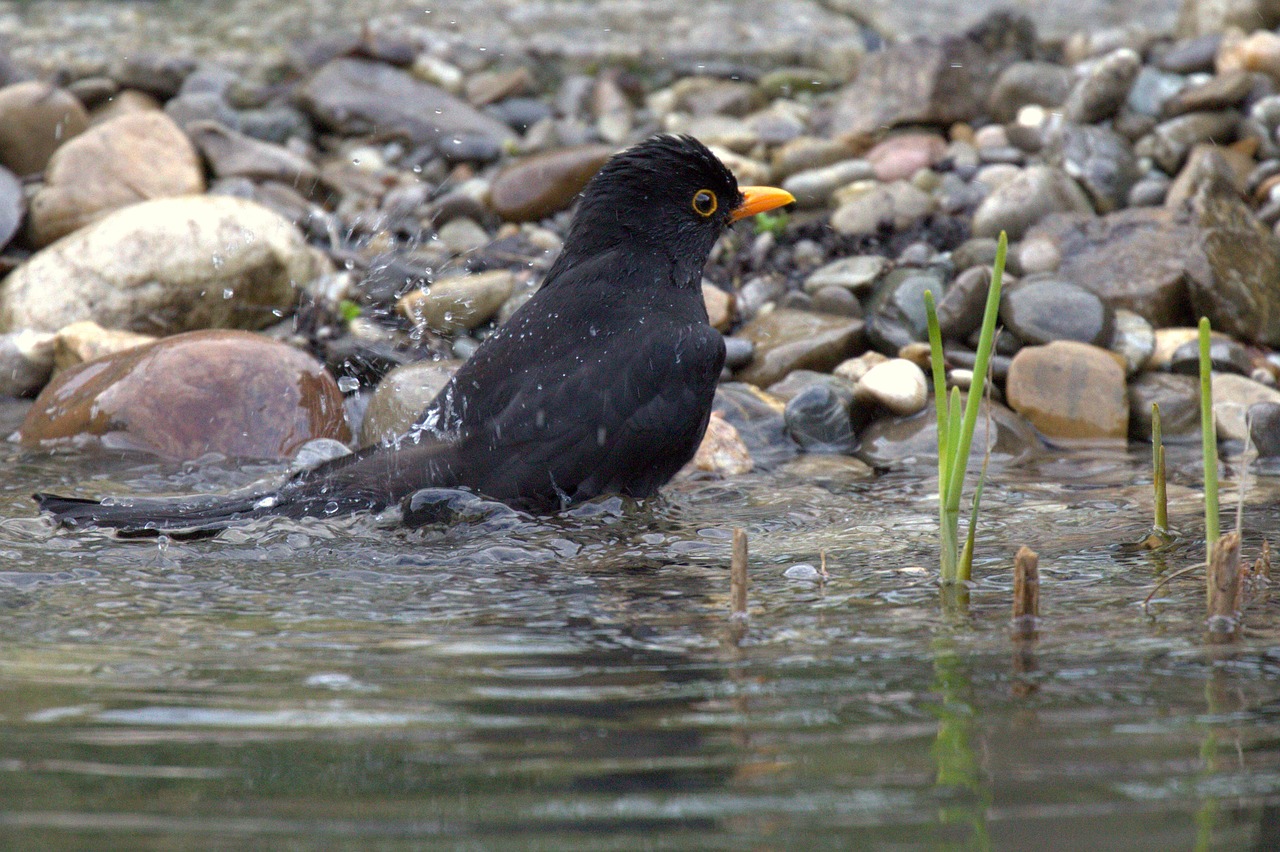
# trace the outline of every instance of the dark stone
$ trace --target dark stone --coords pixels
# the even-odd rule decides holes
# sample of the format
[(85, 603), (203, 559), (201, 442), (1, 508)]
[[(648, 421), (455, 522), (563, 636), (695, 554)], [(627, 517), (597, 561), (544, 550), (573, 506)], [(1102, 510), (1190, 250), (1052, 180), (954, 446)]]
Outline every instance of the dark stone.
[(941, 334), (944, 340), (962, 340), (980, 328), (991, 281), (991, 272), (988, 265), (968, 267), (954, 279), (941, 299), (935, 305)]
[(26, 205), (22, 185), (14, 174), (0, 165), (0, 249), (3, 249), (18, 231), (22, 223)]
[(300, 90), (299, 99), (303, 107), (324, 125), (349, 136), (373, 132), (402, 136), (412, 144), (436, 143), (464, 134), (484, 139), (498, 148), (515, 139), (508, 127), (433, 85), (420, 81), (405, 71), (382, 63), (352, 58), (340, 58), (327, 63)]
[(750, 363), (754, 355), (755, 347), (753, 341), (733, 336), (727, 336), (724, 338), (726, 349), (726, 357), (725, 366), (733, 370), (740, 369)]
[(945, 286), (940, 277), (916, 270), (894, 270), (885, 277), (877, 287), (868, 306), (869, 321), (867, 328), (868, 340), (876, 350), (894, 357), (902, 347), (910, 343), (927, 340), (927, 320), (923, 298), (924, 291), (932, 290), (936, 300), (940, 295), (945, 297)]
[[(918, 414), (903, 418), (895, 417), (876, 420), (861, 432), (859, 448), (855, 455), (872, 466), (882, 468), (909, 463), (937, 462), (936, 407), (931, 404)], [(994, 403), (989, 407), (995, 437), (991, 453), (991, 464), (996, 466), (1021, 464), (1038, 456), (1044, 445), (1032, 426), (1023, 418), (1002, 404)], [(980, 458), (984, 447), (986, 409), (984, 405), (974, 436), (973, 455)]]
[(1127, 140), (1105, 126), (1065, 124), (1049, 138), (1044, 154), (1047, 162), (1061, 168), (1079, 182), (1089, 196), (1098, 212), (1106, 213), (1124, 206), (1131, 188), (1140, 176), (1137, 160)]
[(1151, 372), (1141, 374), (1128, 384), (1128, 395), (1130, 407), (1129, 436), (1134, 440), (1151, 442), (1152, 404), (1158, 404), (1160, 408), (1163, 440), (1168, 443), (1199, 442), (1201, 438), (1201, 429), (1198, 379), (1169, 373)]
[(806, 453), (849, 453), (857, 444), (852, 431), (848, 409), (840, 396), (829, 385), (815, 384), (807, 387), (791, 399), (786, 405), (784, 416), (787, 431)]
[(1114, 329), (1114, 312), (1097, 295), (1064, 281), (1050, 279), (1025, 281), (1001, 294), (1001, 316), (1011, 331), (1027, 344), (1042, 344), (1054, 340), (1072, 340), (1104, 347), (1110, 342)]
[[(1252, 361), (1246, 348), (1233, 340), (1215, 338), (1210, 341), (1209, 353), (1212, 370), (1216, 372), (1227, 372), (1247, 376), (1251, 374), (1253, 367)], [(1169, 367), (1171, 372), (1199, 377), (1199, 341), (1192, 340), (1179, 346), (1172, 354)]]
[(1280, 403), (1261, 402), (1253, 404), (1248, 410), (1248, 418), (1250, 422), (1250, 438), (1260, 457), (1267, 458), (1280, 457)]
[(720, 385), (716, 390), (713, 407), (728, 422), (735, 427), (749, 451), (756, 469), (769, 470), (797, 455), (799, 448), (788, 434), (783, 413), (776, 408), (776, 401), (770, 401), (751, 385), (739, 382), (727, 382)]

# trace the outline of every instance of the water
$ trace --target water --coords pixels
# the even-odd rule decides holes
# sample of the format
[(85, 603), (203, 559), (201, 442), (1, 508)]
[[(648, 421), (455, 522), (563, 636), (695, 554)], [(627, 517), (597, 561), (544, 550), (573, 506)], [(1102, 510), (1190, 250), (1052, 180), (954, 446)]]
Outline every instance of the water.
[[(226, 488), (271, 471), (225, 463), (179, 466), (92, 454), (41, 456), (4, 445), (0, 521), (0, 829), (6, 848), (519, 849), (1274, 849), (1280, 832), (1280, 665), (1274, 601), (1251, 603), (1248, 637), (1230, 653), (1208, 654), (1202, 641), (1203, 581), (1175, 579), (1143, 609), (1157, 571), (1195, 563), (1199, 550), (1191, 541), (1158, 558), (1117, 547), (1142, 537), (1149, 523), (1145, 452), (1053, 455), (1029, 469), (994, 471), (969, 611), (944, 615), (931, 571), (935, 532), (929, 463), (870, 480), (811, 482), (780, 476), (677, 485), (664, 505), (627, 510), (611, 503), (550, 521), (490, 521), (414, 532), (380, 528), (369, 520), (265, 524), (205, 542), (120, 541), (101, 534), (55, 534), (33, 515), (29, 492), (52, 487), (96, 494)], [(1041, 552), (1044, 629), (1037, 643), (1019, 648), (1009, 638), (1010, 554), (1021, 543)], [(729, 624), (727, 563), (731, 528), (747, 528), (752, 544), (751, 620), (742, 636)], [(1278, 529), (1274, 479), (1249, 485), (1246, 551)], [(1174, 522), (1195, 530), (1194, 454), (1172, 447)], [(788, 577), (786, 569), (826, 558), (826, 582)], [(0, 432), (13, 430), (23, 406), (0, 405)]]

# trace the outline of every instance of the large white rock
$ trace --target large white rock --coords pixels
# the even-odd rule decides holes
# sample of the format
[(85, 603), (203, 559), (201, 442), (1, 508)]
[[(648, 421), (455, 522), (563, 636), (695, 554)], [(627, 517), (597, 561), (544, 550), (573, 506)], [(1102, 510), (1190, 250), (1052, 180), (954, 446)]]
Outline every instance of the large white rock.
[(200, 195), (153, 200), (123, 208), (67, 236), (35, 254), (0, 283), (0, 331), (28, 328), (53, 332), (73, 322), (91, 319), (103, 326), (160, 335), (207, 328), (259, 329), (278, 321), (295, 303), (297, 290), (327, 269), (327, 261), (307, 245), (301, 233), (287, 220), (263, 206), (244, 198)]

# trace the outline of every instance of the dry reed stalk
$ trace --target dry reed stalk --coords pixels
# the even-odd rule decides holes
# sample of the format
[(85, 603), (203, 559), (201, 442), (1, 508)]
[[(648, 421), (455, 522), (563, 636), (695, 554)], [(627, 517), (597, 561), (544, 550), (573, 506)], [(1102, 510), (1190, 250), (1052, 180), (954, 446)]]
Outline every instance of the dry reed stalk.
[(1039, 617), (1039, 587), (1038, 554), (1027, 547), (1022, 546), (1015, 556), (1014, 577), (1013, 614), (1012, 622), (1014, 633), (1017, 638), (1034, 638)]
[(1240, 537), (1238, 532), (1231, 532), (1220, 537), (1213, 548), (1207, 576), (1207, 593), (1208, 631), (1209, 641), (1216, 643), (1230, 642), (1238, 637), (1243, 586), (1240, 563)]
[(742, 528), (735, 528), (733, 532), (731, 567), (731, 613), (734, 618), (743, 619), (747, 618), (747, 602), (748, 580), (747, 572), (748, 558), (748, 536)]

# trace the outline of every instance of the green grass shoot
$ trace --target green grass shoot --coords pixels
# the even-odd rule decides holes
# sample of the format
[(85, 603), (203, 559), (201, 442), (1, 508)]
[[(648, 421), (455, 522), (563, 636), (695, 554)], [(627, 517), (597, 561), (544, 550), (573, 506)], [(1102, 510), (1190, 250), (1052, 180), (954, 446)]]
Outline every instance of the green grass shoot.
[(947, 585), (968, 582), (971, 575), (973, 538), (976, 528), (981, 481), (975, 497), (966, 544), (962, 553), (959, 543), (959, 512), (962, 489), (993, 347), (1007, 247), (1007, 236), (1001, 232), (988, 294), (971, 383), (962, 411), (959, 390), (955, 388), (947, 395), (941, 335), (933, 293), (927, 290), (924, 296), (928, 324), (938, 429), (939, 510), (941, 581)]
[(1199, 357), (1200, 399), (1204, 477), (1206, 565), (1212, 560), (1213, 550), (1220, 536), (1217, 444), (1213, 412), (1210, 348), (1211, 327), (1208, 319), (1203, 317), (1199, 320)]

